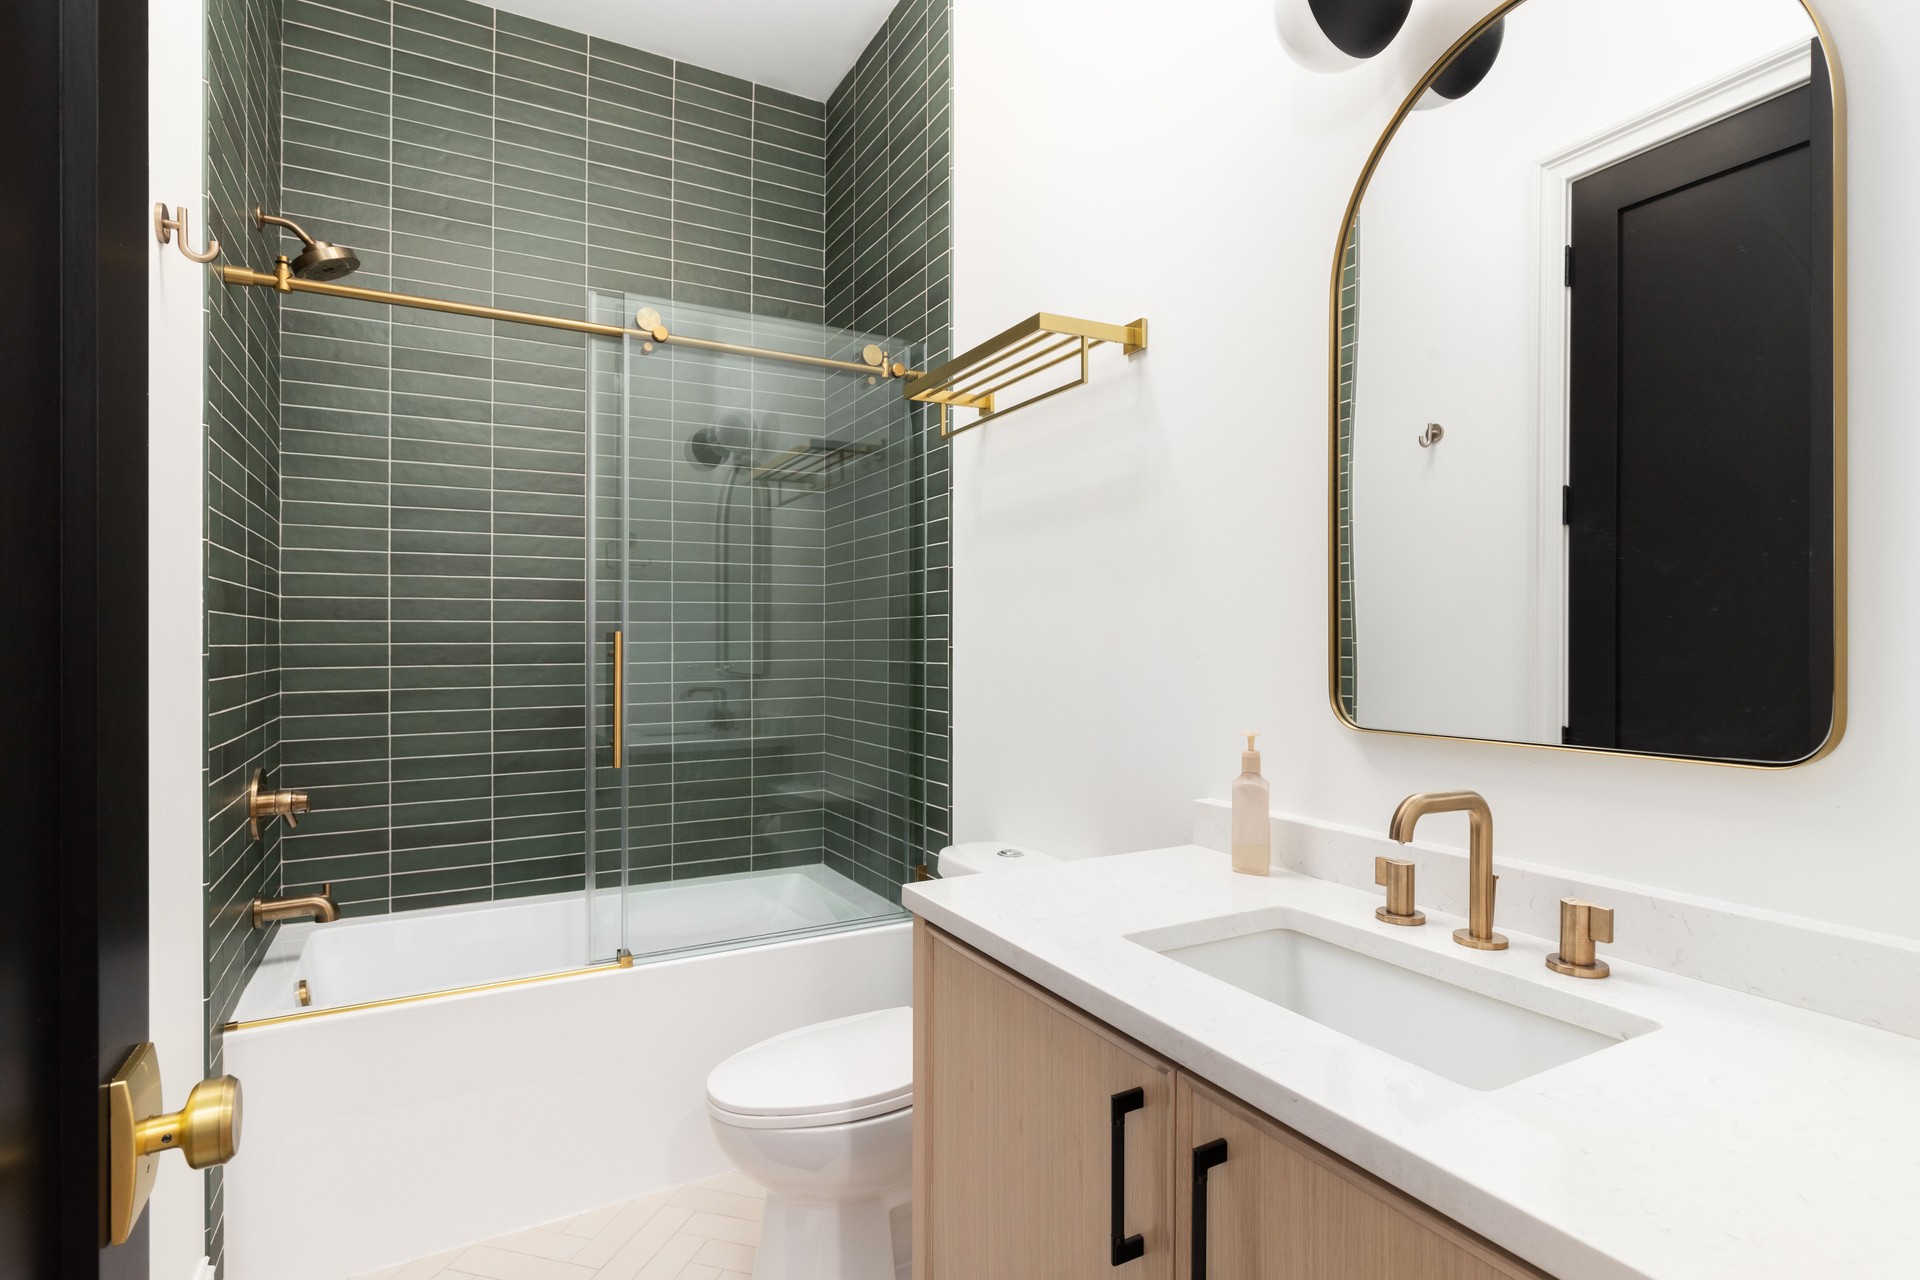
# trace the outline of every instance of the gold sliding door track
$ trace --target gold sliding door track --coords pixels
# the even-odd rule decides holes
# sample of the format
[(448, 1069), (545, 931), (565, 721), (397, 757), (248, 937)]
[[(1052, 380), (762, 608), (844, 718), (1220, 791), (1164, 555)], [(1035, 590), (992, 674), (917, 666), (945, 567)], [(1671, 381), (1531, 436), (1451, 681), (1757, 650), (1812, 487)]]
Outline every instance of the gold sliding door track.
[(920, 372), (890, 358), (878, 345), (866, 345), (860, 363), (691, 337), (669, 332), (658, 312), (646, 307), (637, 314), (633, 327), (566, 318), (300, 278), (293, 274), (287, 258), (278, 258), (273, 273), (224, 265), (215, 269), (226, 284), (273, 288), (282, 293), (307, 293), (617, 338), (641, 340), (644, 351), (651, 352), (656, 344), (781, 361), (873, 377), (915, 378)]
[[(1130, 356), (1147, 348), (1147, 321), (1143, 318), (1125, 326), (1044, 313), (1037, 313), (933, 372), (912, 369), (872, 343), (865, 347), (858, 362), (685, 336), (669, 331), (659, 312), (648, 306), (637, 313), (631, 326), (568, 318), (340, 284), (297, 276), (287, 258), (279, 257), (271, 273), (233, 265), (214, 268), (226, 284), (271, 288), (283, 293), (306, 293), (637, 341), (645, 353), (664, 346), (767, 359), (903, 382), (905, 399), (938, 406), (941, 436), (949, 436), (1086, 383), (1089, 377), (1088, 356), (1093, 348), (1106, 344), (1118, 345)], [(1077, 359), (1077, 375), (1061, 384), (1029, 393), (1013, 404), (1002, 403), (1001, 394), (1043, 372)], [(965, 425), (955, 425), (948, 416), (955, 407), (972, 410), (977, 416)]]

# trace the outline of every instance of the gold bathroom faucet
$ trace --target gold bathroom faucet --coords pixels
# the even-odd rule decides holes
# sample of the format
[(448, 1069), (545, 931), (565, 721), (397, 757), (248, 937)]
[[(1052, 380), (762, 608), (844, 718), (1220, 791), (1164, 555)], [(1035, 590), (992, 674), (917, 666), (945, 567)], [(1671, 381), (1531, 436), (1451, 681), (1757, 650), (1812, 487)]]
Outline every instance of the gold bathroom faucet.
[(1453, 936), (1458, 944), (1483, 951), (1507, 949), (1509, 939), (1493, 930), (1494, 909), (1497, 879), (1492, 863), (1493, 825), (1490, 808), (1483, 796), (1471, 791), (1416, 793), (1401, 802), (1390, 821), (1389, 836), (1398, 843), (1411, 843), (1417, 822), (1427, 814), (1464, 811), (1469, 815), (1470, 833), (1469, 866), (1470, 893), (1469, 928), (1455, 930)]

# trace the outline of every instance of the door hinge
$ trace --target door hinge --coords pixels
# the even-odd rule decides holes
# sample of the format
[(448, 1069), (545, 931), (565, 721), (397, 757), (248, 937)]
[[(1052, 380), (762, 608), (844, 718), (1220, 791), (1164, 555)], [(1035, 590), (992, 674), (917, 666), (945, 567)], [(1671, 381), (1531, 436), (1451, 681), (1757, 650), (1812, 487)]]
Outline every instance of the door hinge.
[(1564, 286), (1570, 288), (1574, 286), (1575, 276), (1575, 254), (1574, 247), (1570, 244), (1565, 247), (1564, 264)]
[(1563, 485), (1562, 494), (1562, 522), (1564, 526), (1571, 526), (1571, 485)]

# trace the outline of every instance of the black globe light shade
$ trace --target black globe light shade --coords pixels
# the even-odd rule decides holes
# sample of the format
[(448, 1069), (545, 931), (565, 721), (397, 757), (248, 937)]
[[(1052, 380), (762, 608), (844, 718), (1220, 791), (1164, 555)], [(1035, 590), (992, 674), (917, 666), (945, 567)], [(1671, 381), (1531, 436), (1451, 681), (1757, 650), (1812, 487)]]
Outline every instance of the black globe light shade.
[(1305, 68), (1320, 73), (1335, 73), (1355, 68), (1385, 50), (1399, 34), (1411, 10), (1413, 0), (1275, 0), (1275, 22), (1280, 41), (1291, 58)]
[(1487, 27), (1472, 43), (1450, 62), (1422, 95), (1415, 110), (1433, 110), (1464, 98), (1485, 80), (1498, 58), (1504, 43), (1505, 21), (1503, 16)]

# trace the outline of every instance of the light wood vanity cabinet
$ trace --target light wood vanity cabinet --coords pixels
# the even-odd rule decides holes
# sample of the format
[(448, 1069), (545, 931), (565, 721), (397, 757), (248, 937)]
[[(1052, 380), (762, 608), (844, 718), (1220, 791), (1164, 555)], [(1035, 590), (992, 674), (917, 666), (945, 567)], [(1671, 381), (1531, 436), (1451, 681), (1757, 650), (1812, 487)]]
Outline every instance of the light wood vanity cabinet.
[[(917, 1280), (1172, 1280), (1174, 1073), (1170, 1066), (923, 924), (916, 924), (915, 1004), (932, 1016), (916, 1017), (914, 1139), (916, 1216), (914, 1274)], [(1114, 1265), (1112, 1190), (1122, 1188), (1122, 1240), (1139, 1236), (1138, 1257)], [(1121, 1170), (1113, 1169), (1116, 1098), (1123, 1138)]]
[[(1263, 1115), (1256, 1113), (918, 920), (915, 924), (914, 1278), (922, 1280), (1551, 1280), (1538, 1271)], [(1118, 1186), (1122, 1237), (1139, 1236), (1138, 1257), (1114, 1262), (1114, 1190)], [(1198, 1270), (1196, 1197), (1205, 1200), (1203, 1275)], [(1124, 1133), (1123, 1177), (1112, 1167), (1115, 1138)], [(1115, 1097), (1126, 1110), (1115, 1129)], [(1206, 1177), (1196, 1177), (1196, 1150)]]
[[(1182, 1073), (1176, 1084), (1176, 1158), (1181, 1164), (1175, 1213), (1177, 1277), (1186, 1280), (1545, 1280), (1545, 1274), (1510, 1256), (1456, 1224), (1282, 1126)], [(1225, 1160), (1206, 1170), (1204, 1188), (1194, 1172), (1195, 1153), (1223, 1140)], [(1199, 1275), (1194, 1235), (1203, 1229), (1195, 1198), (1205, 1198), (1205, 1271)]]

